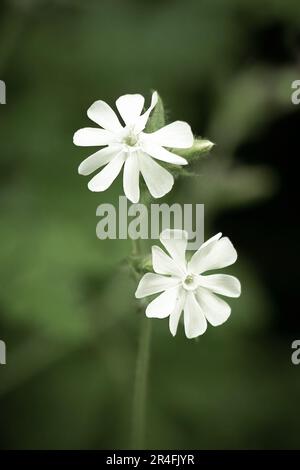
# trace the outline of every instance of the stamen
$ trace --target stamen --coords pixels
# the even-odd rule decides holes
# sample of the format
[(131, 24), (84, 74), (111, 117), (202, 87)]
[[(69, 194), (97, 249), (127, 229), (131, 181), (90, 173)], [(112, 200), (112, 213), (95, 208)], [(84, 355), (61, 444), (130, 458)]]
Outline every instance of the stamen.
[(183, 287), (187, 290), (190, 291), (197, 289), (198, 285), (199, 285), (199, 281), (197, 276), (193, 274), (188, 274), (182, 282)]
[(131, 146), (135, 146), (137, 144), (138, 140), (137, 136), (131, 130), (125, 137), (123, 141), (126, 145)]
[(190, 285), (193, 283), (194, 279), (193, 275), (188, 275), (185, 279), (185, 284)]

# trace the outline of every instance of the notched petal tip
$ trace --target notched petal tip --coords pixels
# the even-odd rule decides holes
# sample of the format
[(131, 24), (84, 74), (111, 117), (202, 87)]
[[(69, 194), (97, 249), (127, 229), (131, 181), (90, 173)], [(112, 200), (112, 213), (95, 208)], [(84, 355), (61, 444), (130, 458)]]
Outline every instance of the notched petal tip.
[(127, 198), (131, 203), (136, 204), (138, 203), (140, 198), (138, 197), (135, 198), (127, 196)]
[(93, 192), (101, 192), (101, 190), (97, 189), (96, 186), (95, 187), (93, 183), (91, 184), (90, 185), (91, 181), (90, 181), (87, 186), (90, 191)]
[(198, 338), (198, 337), (203, 335), (206, 331), (206, 330), (200, 333), (192, 334), (188, 335), (185, 333), (187, 339), (194, 339)]
[(188, 232), (184, 230), (178, 229), (171, 229), (167, 228), (163, 230), (160, 235), (160, 240), (173, 240), (171, 239), (179, 240), (181, 239), (188, 240)]
[(193, 146), (194, 140), (194, 136), (190, 125), (186, 122), (182, 121), (177, 121), (179, 122), (186, 133), (185, 140), (186, 138), (186, 148), (189, 148)]
[(138, 284), (137, 288), (134, 295), (135, 295), (135, 298), (140, 299), (147, 297), (147, 293), (145, 296), (145, 284), (147, 281), (147, 276), (145, 273), (140, 280)]
[(240, 297), (242, 292), (241, 283), (239, 280), (239, 279), (236, 278), (236, 295), (233, 297), (237, 298)]
[(107, 103), (102, 100), (96, 100), (91, 104), (87, 110), (87, 116), (92, 120), (90, 116), (92, 115), (93, 111), (97, 110), (99, 107), (100, 106), (108, 106)]
[(140, 289), (141, 279), (140, 281), (134, 295), (135, 295), (135, 298), (140, 299), (144, 297), (141, 295), (140, 294)]
[[(171, 191), (174, 185), (174, 178), (172, 182), (170, 180), (170, 185), (168, 189), (169, 190), (165, 190), (160, 192), (157, 191), (155, 194), (152, 190), (152, 194), (150, 190), (149, 191), (154, 199), (159, 199), (163, 197)], [(171, 175), (172, 177), (174, 176), (172, 175)]]
[(184, 158), (182, 156), (182, 160), (180, 164), (180, 165), (184, 165), (182, 166), (188, 165), (188, 161)]
[(155, 90), (153, 90), (151, 100), (154, 107), (156, 105), (158, 100), (158, 96), (159, 96), (157, 91)]
[(178, 318), (178, 322), (174, 325), (171, 324), (171, 316), (170, 314), (169, 321), (169, 330), (173, 338), (176, 336), (178, 330), (178, 326), (179, 320)]
[(220, 295), (224, 295), (226, 297), (237, 298), (241, 296), (241, 284), (238, 278), (234, 276), (230, 275), (223, 275), (225, 276), (229, 279), (231, 280), (231, 292), (224, 293), (220, 293)]
[(79, 142), (78, 144), (79, 140), (79, 137), (82, 129), (80, 129), (76, 131), (73, 136), (73, 144), (77, 146), (80, 146)]
[(232, 257), (231, 262), (231, 264), (233, 264), (237, 261), (238, 255), (237, 251), (234, 246), (230, 239), (227, 237), (223, 237), (222, 240), (226, 241), (227, 245), (228, 243), (228, 248), (226, 249), (230, 249)]
[(78, 174), (81, 175), (85, 176), (87, 175), (84, 171), (84, 167), (83, 169), (82, 164), (80, 164), (78, 168)]
[(138, 288), (137, 288), (134, 295), (135, 295), (135, 298), (139, 299), (142, 297), (140, 297), (138, 292)]
[(161, 249), (158, 245), (154, 245), (151, 247), (152, 257), (154, 253), (158, 251), (159, 253), (161, 250)]

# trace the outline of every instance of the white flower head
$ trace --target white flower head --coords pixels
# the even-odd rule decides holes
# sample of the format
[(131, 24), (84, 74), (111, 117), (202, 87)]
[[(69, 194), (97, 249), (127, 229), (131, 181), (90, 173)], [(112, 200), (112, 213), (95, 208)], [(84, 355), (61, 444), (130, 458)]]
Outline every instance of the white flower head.
[(174, 183), (174, 179), (170, 172), (156, 162), (158, 160), (176, 165), (185, 165), (189, 163), (182, 157), (164, 148), (190, 148), (193, 144), (193, 135), (190, 127), (187, 123), (180, 121), (173, 122), (152, 133), (143, 133), (151, 112), (157, 104), (158, 98), (157, 92), (153, 92), (150, 107), (143, 113), (144, 97), (139, 94), (127, 94), (117, 99), (116, 105), (124, 123), (124, 127), (120, 122), (117, 116), (111, 107), (103, 101), (97, 101), (88, 109), (87, 116), (102, 128), (84, 128), (77, 131), (74, 135), (74, 144), (80, 146), (106, 146), (90, 156), (81, 163), (78, 170), (81, 175), (89, 175), (103, 166), (105, 167), (90, 180), (88, 186), (91, 191), (101, 192), (109, 188), (120, 172), (124, 164), (123, 183), (125, 195), (132, 203), (137, 203), (140, 197), (139, 176), (141, 174), (153, 198), (160, 198), (170, 191)]
[(172, 335), (175, 336), (182, 311), (184, 312), (184, 327), (187, 338), (194, 338), (205, 333), (207, 326), (207, 321), (214, 326), (222, 325), (228, 318), (231, 311), (230, 306), (216, 294), (231, 297), (240, 297), (241, 287), (239, 280), (231, 275), (221, 274), (202, 275), (207, 271), (223, 268), (233, 264), (237, 258), (237, 253), (229, 239), (220, 233), (206, 241), (193, 255), (190, 261), (186, 262), (186, 252), (188, 235), (186, 231), (166, 229), (160, 234), (160, 241), (170, 254), (166, 254), (159, 246), (152, 246), (152, 258), (153, 268), (156, 274), (150, 273), (145, 274), (140, 281), (135, 294), (136, 298), (141, 298), (160, 293), (157, 297), (148, 304), (146, 311), (146, 317), (164, 318), (169, 317), (169, 327)]

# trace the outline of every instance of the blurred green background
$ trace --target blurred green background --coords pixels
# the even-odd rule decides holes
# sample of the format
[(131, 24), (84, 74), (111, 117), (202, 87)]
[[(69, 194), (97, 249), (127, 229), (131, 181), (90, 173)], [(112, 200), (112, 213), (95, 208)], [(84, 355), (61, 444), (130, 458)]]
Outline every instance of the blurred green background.
[(239, 251), (239, 262), (227, 271), (240, 277), (244, 291), (240, 299), (231, 301), (232, 315), (223, 327), (211, 328), (197, 341), (186, 340), (182, 326), (174, 339), (169, 333), (167, 321), (153, 320), (152, 350), (147, 407), (147, 448), (299, 448), (300, 368), (291, 364), (291, 342), (300, 337), (299, 313), (295, 307), (298, 296), (295, 249), (299, 242), (295, 146), (300, 124), (299, 107), (291, 104), (291, 81), (300, 79), (299, 20), (299, 0), (248, 0), (104, 0), (0, 1), (0, 78), (7, 83), (7, 104), (0, 107), (0, 225), (0, 338), (7, 343), (7, 366), (0, 366), (1, 447), (9, 449), (54, 449), (127, 448), (129, 444), (134, 374), (141, 317), (136, 311), (135, 286), (121, 262), (131, 253), (130, 241), (99, 241), (95, 234), (97, 204), (116, 201), (123, 188), (120, 179), (104, 194), (90, 193), (86, 187), (88, 179), (77, 175), (78, 164), (92, 152), (72, 146), (73, 131), (90, 124), (85, 111), (98, 98), (111, 103), (122, 94), (140, 92), (150, 98), (150, 89), (157, 89), (163, 98), (171, 120), (188, 120), (196, 134), (217, 142), (213, 152), (197, 165), (200, 176), (180, 179), (167, 201), (205, 203), (206, 239), (220, 231), (230, 237)]

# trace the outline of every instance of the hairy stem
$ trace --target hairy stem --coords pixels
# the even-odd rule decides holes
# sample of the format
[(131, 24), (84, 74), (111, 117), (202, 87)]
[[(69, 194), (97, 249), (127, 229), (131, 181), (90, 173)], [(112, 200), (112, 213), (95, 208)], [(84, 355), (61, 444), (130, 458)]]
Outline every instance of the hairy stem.
[[(133, 398), (132, 421), (132, 449), (143, 449), (145, 445), (145, 426), (146, 410), (147, 388), (150, 353), (151, 325), (151, 321), (143, 316), (141, 319), (141, 326), (137, 358), (136, 363), (135, 378)], [(141, 255), (141, 240), (132, 240), (133, 244), (133, 253), (136, 257)]]
[(136, 368), (134, 393), (133, 404), (132, 441), (132, 448), (139, 450), (145, 448), (145, 429), (146, 407), (147, 393), (148, 375), (150, 354), (151, 330), (152, 323), (146, 318), (142, 318), (141, 323), (141, 330)]

